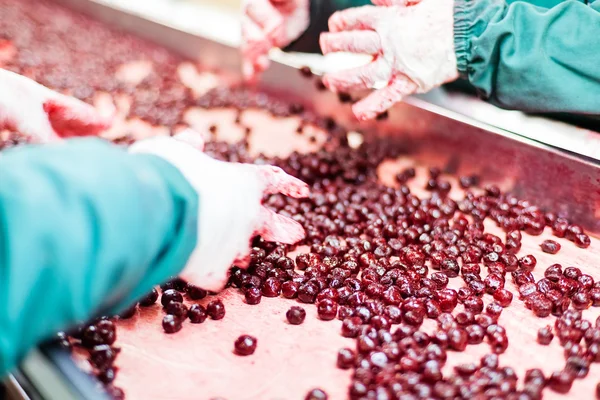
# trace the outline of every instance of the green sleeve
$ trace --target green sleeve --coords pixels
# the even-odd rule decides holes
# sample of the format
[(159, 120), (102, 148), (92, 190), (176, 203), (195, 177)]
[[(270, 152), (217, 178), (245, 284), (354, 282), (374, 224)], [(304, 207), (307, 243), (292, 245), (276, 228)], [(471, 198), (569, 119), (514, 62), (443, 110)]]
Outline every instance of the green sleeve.
[(174, 166), (155, 156), (130, 154), (99, 139), (74, 139), (60, 144), (17, 148), (0, 154), (0, 376), (14, 367), (29, 349), (56, 332), (87, 320), (103, 312), (118, 312), (149, 291), (153, 286), (180, 272), (196, 244), (198, 203), (197, 194)]
[[(479, 92), (481, 96), (500, 107), (531, 112), (558, 112), (593, 115), (599, 115), (600, 82), (600, 0), (588, 5), (575, 1), (567, 1), (548, 9), (518, 1), (509, 5), (503, 0), (455, 0), (455, 47), (459, 71)], [(537, 0), (537, 4), (554, 4), (551, 0)]]
[[(566, 0), (508, 0), (506, 1), (509, 5), (510, 4), (517, 2), (522, 2), (522, 1), (535, 6), (549, 9), (560, 4)], [(580, 1), (585, 2), (585, 0), (574, 0), (576, 1)]]

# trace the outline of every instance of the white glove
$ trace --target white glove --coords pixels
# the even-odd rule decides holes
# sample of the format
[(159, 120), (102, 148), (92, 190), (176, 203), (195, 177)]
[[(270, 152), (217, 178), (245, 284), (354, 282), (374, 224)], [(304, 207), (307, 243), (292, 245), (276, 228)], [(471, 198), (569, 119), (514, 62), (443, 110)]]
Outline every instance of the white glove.
[(243, 0), (242, 29), (242, 43), (241, 48), (243, 60), (243, 74), (245, 79), (252, 80), (260, 73), (268, 68), (269, 64), (268, 52), (273, 48), (281, 48), (286, 46), (296, 39), (309, 27), (309, 0)]
[(30, 79), (7, 70), (0, 69), (0, 130), (5, 129), (13, 130), (28, 136), (35, 142), (42, 143), (49, 142), (72, 136), (79, 136), (96, 135), (111, 126), (113, 115), (105, 116), (100, 115), (94, 107), (74, 98), (53, 91), (41, 85)]
[[(390, 108), (394, 104), (401, 101), (407, 95), (426, 92), (435, 87), (458, 78), (458, 74), (453, 41), (453, 0), (422, 0), (416, 4), (408, 6), (396, 5), (387, 7), (379, 6), (366, 6), (344, 10), (333, 14), (329, 20), (330, 33), (323, 33), (320, 38), (321, 47), (324, 54), (339, 52), (366, 53), (374, 57), (373, 61), (365, 66), (326, 75), (323, 81), (326, 86), (334, 91), (347, 91), (373, 88), (382, 82), (385, 86), (353, 105), (353, 112), (359, 120), (371, 119)], [(402, 0), (375, 0), (382, 4), (400, 4)]]
[(304, 238), (305, 232), (301, 225), (292, 219), (277, 214), (260, 205), (264, 194), (280, 193), (297, 198), (308, 196), (309, 190), (305, 183), (287, 174), (278, 167), (223, 162), (214, 159), (202, 153), (203, 142), (198, 133), (188, 130), (172, 138), (168, 137), (156, 137), (137, 142), (130, 147), (130, 151), (136, 153), (150, 153), (162, 157), (177, 167), (199, 194), (198, 244), (181, 275), (184, 279), (207, 290), (217, 291), (223, 288), (227, 281), (229, 268), (234, 264), (245, 269), (249, 263), (251, 239), (256, 235), (261, 235), (265, 240), (293, 244)]

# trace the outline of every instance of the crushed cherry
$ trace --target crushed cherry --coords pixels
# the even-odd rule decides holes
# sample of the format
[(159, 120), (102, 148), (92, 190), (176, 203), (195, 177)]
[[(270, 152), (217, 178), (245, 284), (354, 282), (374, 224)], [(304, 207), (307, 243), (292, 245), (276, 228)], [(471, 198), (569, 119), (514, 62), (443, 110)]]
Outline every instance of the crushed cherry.
[(169, 334), (175, 333), (181, 330), (182, 326), (182, 321), (177, 317), (173, 315), (169, 314), (168, 314), (163, 317), (162, 324), (162, 326), (165, 332)]
[(278, 297), (281, 291), (281, 283), (279, 279), (271, 277), (266, 280), (263, 284), (262, 289), (262, 294), (266, 297)]
[(105, 387), (106, 392), (111, 399), (116, 400), (124, 400), (125, 398), (125, 394), (123, 390), (121, 388), (110, 385)]
[(206, 311), (209, 317), (214, 320), (219, 320), (224, 318), (226, 312), (225, 307), (221, 300), (216, 300), (209, 302), (206, 308)]
[(114, 380), (116, 377), (116, 371), (114, 368), (110, 367), (103, 370), (99, 371), (100, 372), (96, 375), (99, 380), (106, 385), (111, 384)]
[(296, 306), (292, 306), (286, 313), (286, 317), (289, 323), (293, 325), (299, 325), (303, 323), (305, 319), (306, 315), (306, 311), (301, 307)]
[(321, 320), (332, 320), (337, 316), (338, 307), (336, 303), (332, 300), (327, 298), (322, 300), (317, 303), (317, 309), (318, 315)]
[(184, 319), (188, 314), (188, 307), (182, 303), (176, 302), (170, 302), (165, 308), (165, 312), (168, 314), (173, 315), (179, 319)]
[(246, 290), (244, 294), (246, 303), (251, 305), (255, 305), (260, 303), (262, 298), (262, 294), (260, 289), (255, 287), (251, 287), (247, 289)]
[(551, 254), (555, 254), (558, 253), (561, 248), (561, 246), (558, 242), (551, 240), (545, 240), (540, 246), (543, 252)]
[(84, 347), (91, 348), (95, 347), (95, 346), (104, 344), (111, 345), (116, 341), (116, 328), (113, 322), (109, 320), (101, 320), (95, 324), (87, 326), (83, 332), (81, 342)]
[(545, 345), (549, 345), (554, 337), (554, 335), (552, 331), (552, 327), (550, 325), (546, 325), (548, 326), (543, 327), (538, 330), (537, 340), (539, 344)]
[(172, 302), (181, 303), (183, 302), (183, 296), (177, 290), (173, 289), (167, 289), (162, 293), (161, 300), (161, 304), (165, 307), (170, 303)]
[(108, 345), (98, 345), (93, 347), (90, 351), (90, 355), (89, 359), (92, 365), (101, 370), (105, 369), (112, 365), (120, 351), (120, 349), (114, 348)]
[(344, 369), (348, 369), (354, 366), (355, 360), (355, 355), (354, 351), (348, 348), (343, 348), (338, 351), (337, 362), (338, 369), (339, 368)]
[(197, 324), (202, 323), (207, 319), (207, 314), (206, 309), (202, 306), (197, 304), (193, 304), (189, 309), (187, 315), (190, 320), (190, 322)]
[(305, 400), (327, 400), (328, 398), (327, 393), (320, 389), (313, 389), (305, 396)]
[(204, 299), (207, 295), (207, 291), (201, 288), (190, 283), (187, 283), (185, 290), (191, 300), (200, 300)]
[(257, 345), (257, 340), (255, 337), (248, 335), (242, 335), (234, 342), (234, 350), (237, 355), (246, 356), (253, 354), (255, 352)]

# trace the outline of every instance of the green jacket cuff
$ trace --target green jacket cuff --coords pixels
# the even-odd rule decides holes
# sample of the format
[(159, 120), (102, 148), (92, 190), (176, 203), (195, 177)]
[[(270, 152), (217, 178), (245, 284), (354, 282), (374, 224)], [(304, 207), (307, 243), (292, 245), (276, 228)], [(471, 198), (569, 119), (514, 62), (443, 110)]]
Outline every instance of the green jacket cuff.
[(469, 0), (455, 0), (454, 7), (454, 45), (457, 61), (457, 69), (462, 78), (466, 78), (467, 76), (469, 64), (470, 40), (470, 30), (474, 16), (473, 2)]

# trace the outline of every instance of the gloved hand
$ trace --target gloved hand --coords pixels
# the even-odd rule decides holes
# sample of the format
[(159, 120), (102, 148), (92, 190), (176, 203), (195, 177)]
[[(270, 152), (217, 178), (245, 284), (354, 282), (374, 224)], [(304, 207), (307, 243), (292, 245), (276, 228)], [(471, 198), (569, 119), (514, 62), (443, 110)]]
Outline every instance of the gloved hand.
[(286, 46), (296, 39), (309, 27), (309, 0), (244, 0), (243, 5), (242, 28), (242, 43), (241, 48), (243, 60), (243, 75), (245, 79), (252, 80), (269, 66), (268, 52), (272, 47), (281, 48)]
[(215, 291), (222, 289), (227, 280), (229, 267), (234, 264), (244, 269), (249, 265), (250, 241), (256, 235), (261, 235), (265, 240), (293, 244), (304, 238), (305, 232), (301, 225), (292, 219), (277, 214), (260, 205), (264, 194), (280, 193), (297, 198), (308, 196), (309, 190), (305, 183), (287, 174), (278, 167), (223, 162), (214, 159), (202, 153), (203, 142), (198, 133), (188, 130), (173, 137), (156, 137), (137, 142), (130, 147), (130, 151), (138, 153), (150, 153), (162, 157), (177, 167), (198, 193), (200, 206), (198, 224), (198, 245), (190, 257), (181, 277), (188, 281), (205, 289)]
[[(347, 91), (373, 88), (379, 82), (387, 85), (353, 105), (353, 112), (359, 120), (372, 119), (403, 99), (407, 95), (426, 92), (435, 87), (458, 78), (457, 65), (453, 41), (453, 0), (423, 0), (411, 6), (394, 5), (389, 7), (377, 6), (367, 6), (336, 12), (329, 20), (330, 33), (323, 33), (320, 38), (320, 43), (323, 53), (346, 52), (371, 54), (374, 58), (372, 62), (365, 66), (326, 75), (323, 81), (326, 86), (334, 91)], [(402, 0), (375, 0), (383, 4), (400, 4)]]
[(113, 115), (105, 116), (100, 115), (94, 107), (74, 98), (53, 91), (25, 77), (7, 70), (0, 69), (0, 129), (10, 129), (31, 137), (34, 142), (43, 143), (49, 142), (72, 136), (79, 136), (96, 135), (111, 126)]

